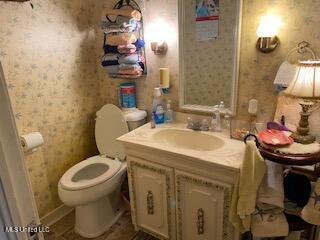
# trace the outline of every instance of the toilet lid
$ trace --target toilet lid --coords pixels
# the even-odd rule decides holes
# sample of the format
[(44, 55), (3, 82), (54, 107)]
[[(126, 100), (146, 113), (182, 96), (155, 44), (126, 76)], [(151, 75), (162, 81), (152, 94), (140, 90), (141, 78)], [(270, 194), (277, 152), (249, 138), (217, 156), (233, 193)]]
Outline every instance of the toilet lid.
[(91, 187), (99, 184), (113, 177), (119, 170), (121, 166), (121, 162), (105, 157), (99, 156), (95, 156), (82, 161), (75, 165), (68, 170), (61, 178), (60, 183), (63, 188), (67, 190), (79, 190)]
[(126, 121), (120, 109), (114, 105), (110, 104), (107, 104), (100, 109), (96, 114), (97, 115), (95, 129), (95, 134), (96, 144), (100, 153), (112, 158), (119, 158), (120, 160), (124, 160), (126, 155), (125, 154), (124, 146), (119, 142), (115, 139), (127, 133), (128, 133), (128, 126)]

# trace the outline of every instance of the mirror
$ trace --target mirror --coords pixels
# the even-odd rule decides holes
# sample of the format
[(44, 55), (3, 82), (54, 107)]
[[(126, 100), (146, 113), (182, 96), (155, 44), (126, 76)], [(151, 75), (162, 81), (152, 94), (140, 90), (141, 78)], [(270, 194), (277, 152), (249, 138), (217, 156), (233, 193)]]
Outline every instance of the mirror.
[(223, 100), (226, 110), (234, 115), (236, 111), (237, 83), (239, 64), (240, 33), (241, 19), (241, 10), (242, 4), (241, 0), (179, 0), (179, 61), (180, 67), (179, 71), (180, 81), (180, 109), (207, 112), (212, 112), (215, 106)]

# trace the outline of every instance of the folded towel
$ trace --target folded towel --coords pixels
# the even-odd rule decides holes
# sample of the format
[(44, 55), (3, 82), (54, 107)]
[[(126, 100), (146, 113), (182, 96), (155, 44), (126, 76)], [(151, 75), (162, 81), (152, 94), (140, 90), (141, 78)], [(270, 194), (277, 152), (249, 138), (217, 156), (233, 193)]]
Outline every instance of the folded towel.
[(118, 54), (110, 53), (112, 54), (107, 53), (109, 54), (105, 54), (103, 58), (104, 61), (117, 61), (118, 59)]
[(257, 193), (260, 184), (266, 171), (266, 166), (263, 158), (257, 148), (254, 141), (247, 141), (244, 155), (241, 168), (240, 169), (240, 173), (238, 177), (233, 191), (231, 204), (229, 212), (229, 220), (240, 232), (244, 232), (249, 231), (251, 222), (251, 215), (255, 210)]
[(137, 69), (135, 70), (119, 70), (118, 74), (119, 72), (119, 74), (128, 75), (139, 75), (142, 71)]
[(141, 55), (137, 54), (131, 54), (127, 55), (121, 55), (119, 58), (119, 64), (135, 64), (141, 61), (143, 61), (143, 59)]
[(260, 237), (258, 238), (267, 237), (275, 237), (288, 236), (289, 232), (289, 226), (285, 216), (282, 212), (276, 212), (270, 213), (272, 212), (265, 213), (258, 211), (252, 216), (251, 232), (254, 237)]
[(125, 74), (110, 74), (111, 77), (115, 78), (130, 79), (134, 79), (138, 78), (142, 76), (142, 72), (139, 72), (141, 73), (135, 75)]
[(109, 74), (118, 74), (119, 70), (119, 65), (108, 65), (110, 66), (105, 66), (105, 68)]
[(127, 45), (119, 45), (117, 49), (119, 53), (124, 54), (131, 54), (136, 52), (136, 48), (137, 49), (135, 45), (131, 44)]
[(133, 17), (121, 16), (117, 16), (116, 21), (117, 24), (121, 26), (128, 27), (137, 28), (139, 23), (139, 21)]
[(139, 70), (143, 71), (142, 67), (138, 64), (120, 64), (119, 67), (120, 70)]
[(104, 33), (107, 34), (122, 33), (129, 33), (134, 31), (134, 29), (130, 27), (112, 27), (104, 29)]
[(297, 73), (297, 68), (295, 64), (290, 64), (289, 62), (285, 61), (280, 66), (274, 81), (274, 84), (280, 86), (278, 85), (285, 87), (289, 86), (289, 85), (294, 78)]
[(257, 206), (260, 208), (265, 210), (270, 209), (279, 208), (283, 210), (284, 208), (284, 200), (283, 177), (283, 166), (280, 164), (269, 161), (266, 161), (267, 170), (259, 188), (257, 199)]
[(105, 46), (104, 44), (104, 48), (103, 46), (105, 54), (110, 53), (120, 53), (118, 51), (118, 47), (117, 46), (113, 46), (106, 44)]
[(141, 13), (139, 11), (129, 8), (122, 8), (120, 9), (109, 9), (106, 11), (106, 15), (118, 16), (118, 15), (130, 17), (134, 18), (139, 21), (141, 20)]
[(117, 34), (110, 34), (106, 36), (106, 44), (108, 45), (115, 46), (122, 45), (126, 45), (134, 43), (137, 41), (135, 34), (131, 33), (121, 33)]

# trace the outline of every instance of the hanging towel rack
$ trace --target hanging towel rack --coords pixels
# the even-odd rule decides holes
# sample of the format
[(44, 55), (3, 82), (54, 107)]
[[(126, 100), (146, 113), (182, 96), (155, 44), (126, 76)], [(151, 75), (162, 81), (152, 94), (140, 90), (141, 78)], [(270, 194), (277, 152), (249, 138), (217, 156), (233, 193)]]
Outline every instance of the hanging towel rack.
[[(140, 11), (138, 12), (142, 13), (141, 9), (138, 3), (134, 0), (122, 0), (118, 1), (114, 6), (113, 9), (121, 9), (121, 8), (126, 6), (130, 7), (135, 10)], [(115, 22), (110, 19), (108, 15), (106, 15), (106, 18), (111, 22)], [(141, 21), (142, 23), (142, 20)]]
[(312, 56), (314, 61), (315, 60), (317, 59), (317, 56), (313, 49), (310, 47), (310, 43), (306, 41), (303, 41), (298, 43), (297, 47), (294, 48), (289, 51), (286, 57), (286, 61), (289, 61), (289, 59), (293, 54), (297, 53), (301, 55), (308, 53), (310, 53)]

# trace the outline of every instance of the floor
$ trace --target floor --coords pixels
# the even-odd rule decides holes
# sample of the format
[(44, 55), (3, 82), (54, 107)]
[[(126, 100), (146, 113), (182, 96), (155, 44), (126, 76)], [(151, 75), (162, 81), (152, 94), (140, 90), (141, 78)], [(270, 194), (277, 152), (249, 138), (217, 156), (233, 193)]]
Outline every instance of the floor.
[[(131, 222), (131, 215), (127, 212), (123, 214), (123, 215), (116, 224), (115, 224), (105, 233), (101, 236), (90, 240), (157, 240), (157, 239), (146, 234), (141, 232), (136, 232)], [(50, 228), (50, 233), (45, 235), (45, 240), (89, 240), (86, 238), (84, 238), (75, 233), (73, 228), (74, 226), (74, 218), (75, 220), (74, 211), (68, 215), (52, 226)]]

